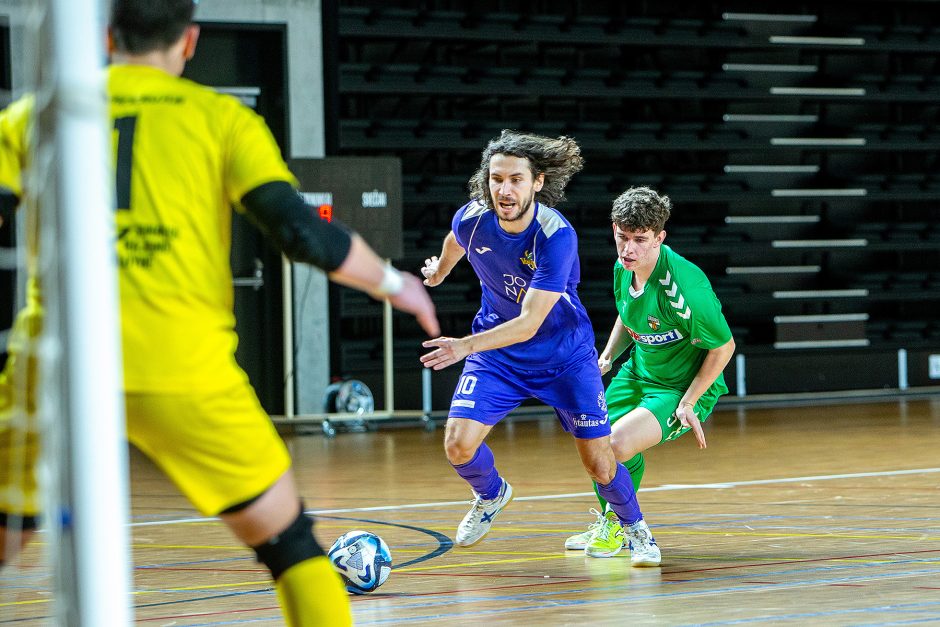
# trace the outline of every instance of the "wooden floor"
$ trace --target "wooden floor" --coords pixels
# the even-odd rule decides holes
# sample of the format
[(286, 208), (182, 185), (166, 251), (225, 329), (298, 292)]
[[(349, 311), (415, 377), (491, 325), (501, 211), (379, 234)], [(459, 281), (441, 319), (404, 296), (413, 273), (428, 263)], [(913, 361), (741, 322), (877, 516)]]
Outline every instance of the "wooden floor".
[[(545, 624), (723, 625), (761, 623), (831, 625), (940, 624), (940, 397), (932, 400), (792, 408), (719, 411), (707, 425), (708, 450), (698, 451), (689, 437), (650, 450), (640, 502), (664, 554), (661, 568), (631, 568), (627, 553), (606, 560), (563, 549), (564, 539), (592, 522), (587, 510), (597, 505), (569, 437), (551, 420), (519, 421), (497, 426), (489, 440), (501, 472), (515, 486), (516, 500), (501, 514), (488, 538), (471, 549), (453, 548), (450, 538), (468, 506), (469, 490), (446, 463), (441, 445), (442, 430), (384, 429), (370, 433), (342, 433), (330, 441), (316, 434), (289, 439), (307, 506), (318, 514), (317, 535), (326, 546), (347, 529), (370, 529), (391, 545), (396, 567), (387, 583), (374, 594), (351, 598), (356, 624), (522, 625)], [(218, 522), (201, 520), (141, 456), (133, 455), (133, 550), (136, 617), (140, 625), (281, 625), (270, 581), (249, 553), (235, 544)], [(48, 578), (38, 566), (43, 546), (34, 543), (16, 567), (0, 574), (0, 624), (45, 624), (50, 613)]]

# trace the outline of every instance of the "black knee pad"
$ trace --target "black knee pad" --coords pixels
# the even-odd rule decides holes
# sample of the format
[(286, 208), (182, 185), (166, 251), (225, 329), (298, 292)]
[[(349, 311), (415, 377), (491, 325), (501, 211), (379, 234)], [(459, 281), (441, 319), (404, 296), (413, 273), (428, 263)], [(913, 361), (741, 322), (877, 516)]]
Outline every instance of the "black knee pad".
[(289, 568), (299, 563), (315, 557), (326, 555), (312, 534), (313, 521), (305, 515), (301, 508), (296, 519), (283, 531), (262, 544), (252, 547), (256, 554), (258, 561), (266, 565), (270, 571), (275, 581)]

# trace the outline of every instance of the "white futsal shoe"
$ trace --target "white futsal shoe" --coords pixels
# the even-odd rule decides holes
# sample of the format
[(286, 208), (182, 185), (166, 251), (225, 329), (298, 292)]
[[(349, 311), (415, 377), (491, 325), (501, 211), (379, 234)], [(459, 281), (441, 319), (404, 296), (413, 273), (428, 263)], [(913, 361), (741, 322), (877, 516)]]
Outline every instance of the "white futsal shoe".
[(631, 562), (633, 566), (644, 567), (659, 566), (661, 562), (661, 552), (655, 541), (647, 524), (643, 519), (636, 523), (624, 528), (625, 536), (629, 543), (631, 554)]
[(504, 479), (499, 492), (494, 499), (484, 499), (478, 494), (474, 492), (475, 497), (470, 510), (463, 519), (458, 527), (456, 535), (456, 545), (463, 547), (469, 547), (479, 543), (489, 531), (495, 518), (511, 501), (513, 497), (513, 491), (511, 485)]

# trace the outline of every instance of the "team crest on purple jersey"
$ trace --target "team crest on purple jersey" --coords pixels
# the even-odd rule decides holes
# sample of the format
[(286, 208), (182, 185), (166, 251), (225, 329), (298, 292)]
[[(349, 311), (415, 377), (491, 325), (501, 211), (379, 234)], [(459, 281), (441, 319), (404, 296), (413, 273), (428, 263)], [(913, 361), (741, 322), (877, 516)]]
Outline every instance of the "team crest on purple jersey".
[(534, 257), (531, 251), (526, 250), (523, 257), (520, 258), (521, 263), (534, 271), (536, 268)]

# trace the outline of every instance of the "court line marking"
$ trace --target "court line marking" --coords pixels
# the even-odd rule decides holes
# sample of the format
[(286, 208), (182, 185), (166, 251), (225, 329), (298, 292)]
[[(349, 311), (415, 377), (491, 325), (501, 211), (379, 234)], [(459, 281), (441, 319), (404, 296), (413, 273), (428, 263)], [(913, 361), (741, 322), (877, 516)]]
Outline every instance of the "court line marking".
[[(639, 493), (687, 490), (698, 490), (725, 489), (737, 487), (849, 479), (940, 473), (940, 468), (923, 468), (917, 469), (837, 474), (741, 481), (695, 484), (668, 484), (660, 486), (640, 489)], [(305, 512), (312, 515), (402, 510), (443, 507), (468, 504), (468, 499), (456, 501), (444, 501), (420, 503), (363, 507), (327, 509), (312, 509)], [(209, 517), (194, 517), (170, 520), (135, 522), (130, 524), (131, 527), (142, 527), (203, 522), (218, 519)], [(513, 497), (517, 501), (531, 501), (589, 497), (596, 495), (593, 491), (561, 494)]]
[[(587, 599), (575, 599), (557, 598), (564, 595), (623, 589), (621, 584), (572, 590), (524, 592), (509, 595), (468, 598), (463, 602), (503, 602), (505, 607), (472, 610), (465, 612), (436, 613), (405, 617), (378, 618), (381, 614), (373, 609), (369, 615), (362, 617), (368, 610), (356, 614), (356, 623), (360, 625), (383, 624), (391, 623), (398, 624), (447, 619), (458, 619), (464, 621), (472, 617), (501, 614), (513, 621), (512, 615), (541, 610), (580, 606), (584, 607), (614, 604), (622, 604), (624, 611), (630, 611), (638, 601), (647, 601), (665, 598), (694, 598), (708, 595), (788, 590), (798, 590), (821, 585), (825, 586), (843, 583), (866, 582), (883, 579), (894, 579), (922, 575), (935, 575), (936, 570), (825, 577), (772, 584), (748, 584), (736, 585), (733, 581), (737, 576), (714, 578), (718, 580), (729, 580), (726, 587), (716, 589), (656, 592), (633, 594), (629, 598)], [(454, 605), (454, 600), (442, 598), (431, 602), (407, 602), (394, 608), (399, 611), (406, 609), (432, 611), (439, 607)], [(880, 604), (875, 606), (831, 611), (834, 615), (852, 613), (890, 612), (895, 605)], [(917, 606), (939, 606), (940, 602), (918, 603)], [(763, 616), (762, 620), (774, 620), (775, 616)], [(530, 601), (533, 605), (519, 605)], [(765, 608), (759, 609), (764, 612), (769, 611)], [(551, 596), (550, 602), (545, 602)]]

